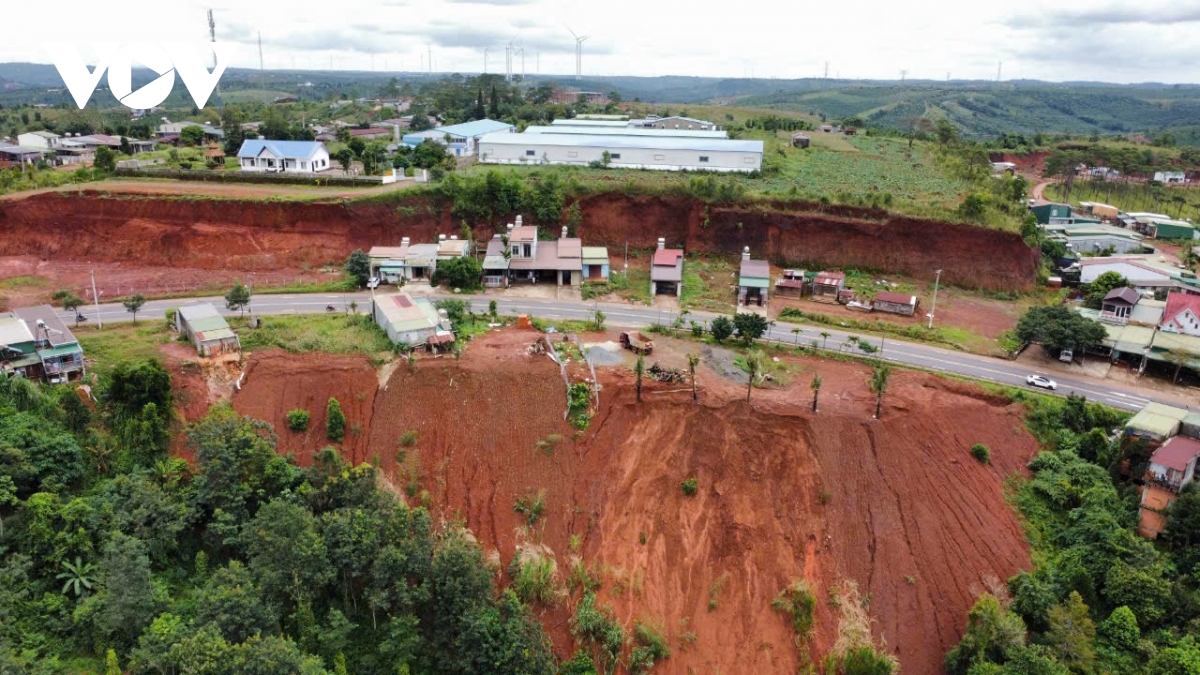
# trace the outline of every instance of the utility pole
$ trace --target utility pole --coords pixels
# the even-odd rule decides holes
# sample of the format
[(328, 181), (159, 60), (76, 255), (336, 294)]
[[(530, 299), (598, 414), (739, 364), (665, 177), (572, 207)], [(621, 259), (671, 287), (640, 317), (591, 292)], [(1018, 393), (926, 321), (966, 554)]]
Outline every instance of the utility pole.
[(997, 83), (1001, 82), (1002, 66), (1002, 61), (998, 63), (997, 76)]
[(94, 274), (94, 270), (90, 271), (94, 303), (96, 312), (97, 324), (98, 329), (102, 329), (103, 326), (100, 311), (98, 299), (98, 293), (96, 287)]
[(824, 75), (824, 79), (828, 80), (829, 74), (829, 62), (827, 61), (825, 62)]
[(940, 282), (940, 275), (944, 271), (940, 269), (936, 271), (935, 286), (931, 307), (931, 309), (928, 315), (929, 321), (929, 329), (932, 329), (936, 308), (937, 295)]
[(900, 71), (901, 77), (901, 83), (902, 85), (905, 81), (906, 75), (908, 71), (903, 69)]

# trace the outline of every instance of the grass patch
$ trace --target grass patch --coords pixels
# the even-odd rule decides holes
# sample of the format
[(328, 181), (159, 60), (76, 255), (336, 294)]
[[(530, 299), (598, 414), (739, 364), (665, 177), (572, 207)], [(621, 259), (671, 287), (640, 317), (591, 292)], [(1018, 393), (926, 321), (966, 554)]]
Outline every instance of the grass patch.
[(732, 288), (737, 283), (736, 266), (729, 258), (697, 258), (685, 261), (682, 280), (683, 284), (680, 303), (683, 308), (727, 312), (735, 301), (735, 294)]
[(547, 455), (552, 455), (556, 447), (564, 440), (562, 435), (557, 434), (551, 434), (544, 438), (539, 440), (535, 444), (535, 450)]
[[(877, 335), (897, 336), (910, 340), (951, 346), (964, 351), (971, 351), (977, 353), (988, 353), (997, 348), (994, 342), (986, 337), (959, 327), (937, 327), (930, 329), (923, 324), (902, 325), (879, 320), (867, 320), (844, 317), (834, 317), (786, 306), (778, 316), (777, 321), (797, 324), (826, 325), (843, 330), (847, 329)], [(832, 348), (837, 348), (836, 344), (824, 345)]]
[(363, 353), (377, 364), (390, 360), (393, 346), (386, 333), (365, 315), (351, 316), (336, 314), (332, 315), (302, 315), (263, 317), (261, 326), (257, 329), (248, 328), (246, 320), (241, 318), (230, 319), (230, 323), (239, 335), (243, 348), (249, 351), (261, 349), (277, 348), (294, 353), (314, 352), (318, 351), (337, 354)]
[(525, 516), (528, 526), (534, 526), (543, 514), (545, 509), (545, 490), (541, 489), (536, 492), (531, 492), (523, 496), (517, 498), (514, 502), (514, 511)]
[(707, 607), (708, 611), (715, 611), (719, 606), (720, 597), (726, 584), (728, 583), (729, 577), (729, 573), (721, 573), (713, 583), (708, 590), (708, 602)]
[(172, 335), (160, 321), (147, 321), (137, 325), (129, 324), (114, 324), (101, 330), (82, 328), (75, 334), (84, 352), (86, 358), (95, 362), (89, 367), (91, 372), (106, 376), (119, 364), (159, 357), (159, 347), (170, 342)]
[(17, 276), (0, 279), (0, 290), (18, 290), (44, 288), (49, 287), (49, 281), (44, 277), (33, 275), (26, 275), (22, 276)]
[(555, 560), (549, 557), (535, 554), (524, 555), (519, 551), (509, 570), (513, 579), (511, 587), (516, 595), (525, 603), (532, 604), (555, 605), (562, 597)]
[(403, 433), (400, 437), (398, 442), (401, 447), (406, 448), (414, 447), (417, 443), (418, 439), (418, 430), (410, 430)]
[(647, 305), (651, 304), (650, 289), (650, 269), (638, 267), (631, 267), (627, 270), (615, 270), (610, 273), (610, 278), (607, 288), (607, 293), (614, 294), (623, 299), (630, 300)]

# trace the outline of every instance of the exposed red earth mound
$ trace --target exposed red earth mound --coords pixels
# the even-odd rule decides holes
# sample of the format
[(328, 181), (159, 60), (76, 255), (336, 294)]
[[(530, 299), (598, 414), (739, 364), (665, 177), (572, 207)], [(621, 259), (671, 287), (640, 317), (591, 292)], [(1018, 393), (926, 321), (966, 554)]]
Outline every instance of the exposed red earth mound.
[[(236, 409), (272, 421), (281, 431), (281, 451), (310, 452), (326, 441), (299, 441), (282, 427), (285, 411), (302, 405), (314, 410), (313, 429), (323, 430), (323, 401), (336, 394), (365, 431), (346, 443), (355, 461), (378, 461), (400, 495), (425, 503), (442, 519), (462, 518), (506, 569), (522, 541), (543, 544), (554, 554), (563, 577), (570, 566), (574, 534), (583, 560), (601, 572), (601, 597), (627, 626), (640, 619), (661, 625), (674, 653), (655, 672), (795, 673), (799, 660), (787, 621), (769, 608), (772, 598), (793, 579), (806, 578), (818, 594), (814, 657), (832, 647), (837, 615), (827, 602), (833, 588), (852, 579), (868, 598), (875, 628), (908, 673), (940, 673), (942, 656), (960, 637), (967, 611), (981, 591), (1030, 564), (1021, 529), (1002, 495), (1002, 480), (1023, 467), (1036, 449), (1015, 407), (976, 388), (924, 374), (896, 371), (886, 397), (883, 420), (875, 421), (865, 366), (814, 359), (795, 359), (791, 386), (755, 392), (747, 405), (744, 387), (702, 368), (700, 404), (693, 404), (685, 386), (649, 383), (639, 405), (628, 369), (600, 369), (600, 404), (589, 430), (577, 440), (564, 418), (565, 390), (557, 368), (546, 356), (524, 353), (534, 333), (512, 330), (488, 335), (471, 345), (458, 365), (452, 359), (420, 360), (415, 371), (401, 365), (380, 391), (369, 367), (350, 358), (256, 354), (246, 387), (233, 397)], [(566, 624), (577, 597), (561, 606), (538, 609), (562, 656), (573, 648)], [(532, 528), (514, 508), (515, 500), (544, 490), (545, 512)], [(819, 414), (813, 414), (807, 384), (814, 370), (824, 377)], [(992, 464), (980, 465), (967, 451), (976, 442), (991, 448)], [(679, 482), (694, 475), (700, 487), (696, 497), (684, 497)], [(536, 444), (555, 435), (563, 437), (549, 449)]]
[[(416, 241), (433, 241), (439, 233), (456, 233), (461, 223), (448, 212), (413, 199), (400, 208), (388, 203), (311, 203), (168, 198), (126, 195), (106, 196), (86, 192), (81, 195), (53, 193), (0, 203), (0, 264), (7, 258), (35, 256), (60, 262), (118, 263), (149, 268), (173, 267), (182, 275), (193, 269), (293, 274), (343, 259), (353, 249), (398, 242), (405, 235)], [(945, 283), (997, 290), (1025, 289), (1033, 286), (1037, 255), (1016, 235), (959, 224), (889, 216), (877, 210), (786, 201), (745, 207), (708, 206), (688, 198), (640, 197), (608, 193), (581, 199), (583, 222), (579, 234), (590, 243), (651, 249), (659, 236), (695, 252), (739, 253), (745, 246), (778, 262), (879, 269), (923, 278), (942, 268)], [(474, 224), (476, 238), (491, 237), (493, 224)]]

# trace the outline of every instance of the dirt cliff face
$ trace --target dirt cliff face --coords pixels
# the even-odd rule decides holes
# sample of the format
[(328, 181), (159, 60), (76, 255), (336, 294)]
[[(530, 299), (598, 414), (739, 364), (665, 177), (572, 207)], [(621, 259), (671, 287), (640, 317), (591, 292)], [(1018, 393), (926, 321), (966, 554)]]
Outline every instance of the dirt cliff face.
[[(305, 269), (344, 259), (352, 249), (396, 244), (406, 235), (415, 242), (435, 240), (438, 234), (457, 234), (460, 224), (447, 210), (416, 198), (400, 206), (382, 203), (317, 203), (110, 197), (95, 194), (71, 195), (44, 194), (0, 205), (0, 256), (21, 256), (202, 269), (281, 271)], [(923, 278), (942, 268), (944, 283), (993, 290), (1020, 290), (1033, 287), (1037, 257), (1016, 235), (959, 224), (894, 217), (876, 210), (791, 202), (778, 202), (741, 206), (706, 205), (690, 198), (640, 197), (611, 193), (581, 199), (583, 219), (579, 234), (590, 244), (651, 249), (659, 236), (690, 251), (738, 254), (747, 245), (754, 254), (785, 264), (871, 269)], [(493, 236), (495, 224), (473, 224), (478, 240)]]

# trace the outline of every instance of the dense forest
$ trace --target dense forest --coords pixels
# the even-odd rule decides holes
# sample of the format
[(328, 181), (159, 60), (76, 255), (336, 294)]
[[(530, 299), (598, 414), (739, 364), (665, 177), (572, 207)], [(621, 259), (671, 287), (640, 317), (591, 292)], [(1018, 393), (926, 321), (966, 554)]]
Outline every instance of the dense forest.
[(1200, 489), (1192, 484), (1169, 509), (1166, 530), (1158, 544), (1137, 535), (1138, 497), (1133, 478), (1143, 476), (1149, 457), (1145, 444), (1109, 435), (1122, 421), (1109, 410), (1072, 395), (1068, 399), (1034, 403), (1026, 423), (1047, 449), (1030, 462), (1033, 479), (1010, 482), (1011, 500), (1023, 517), (1033, 551), (1034, 568), (988, 590), (971, 610), (963, 639), (945, 658), (950, 675), (1060, 675), (1111, 674), (1180, 675), (1200, 673), (1200, 502)]
[[(346, 465), (332, 448), (320, 454), (311, 468), (303, 469), (276, 453), (274, 429), (221, 405), (182, 434), (194, 464), (170, 456), (172, 399), (169, 374), (154, 362), (119, 366), (99, 387), (96, 401), (70, 387), (46, 388), (18, 378), (0, 378), (0, 672), (7, 674), (81, 672), (181, 674), (462, 673), (559, 673), (541, 625), (512, 591), (498, 591), (495, 573), (472, 536), (459, 525), (434, 523), (426, 509), (408, 506), (377, 486), (375, 468)], [(590, 657), (579, 653), (571, 662), (571, 673), (595, 673)]]

